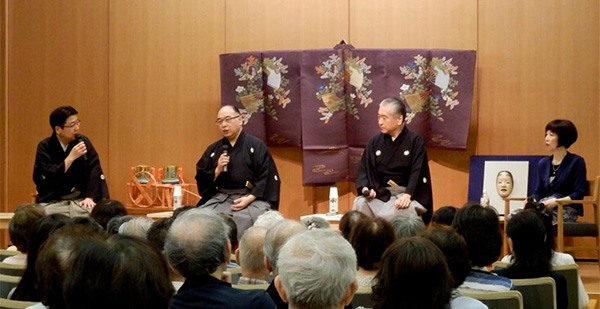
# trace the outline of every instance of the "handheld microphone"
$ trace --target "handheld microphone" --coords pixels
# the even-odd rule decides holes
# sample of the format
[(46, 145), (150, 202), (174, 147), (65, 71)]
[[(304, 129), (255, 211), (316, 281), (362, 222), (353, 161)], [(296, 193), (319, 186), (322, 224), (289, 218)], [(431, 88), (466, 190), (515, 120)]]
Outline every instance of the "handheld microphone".
[(369, 197), (370, 193), (370, 190), (367, 188), (363, 188), (362, 193), (363, 196), (365, 197)]
[[(222, 148), (222, 154), (224, 155), (228, 155), (228, 151), (229, 147), (228, 145), (223, 145)], [(228, 172), (228, 167), (226, 164), (223, 169), (223, 172)]]
[[(78, 143), (83, 142), (84, 142), (85, 145), (85, 143), (83, 138), (79, 133), (78, 135), (77, 133), (76, 138), (78, 142)], [(83, 155), (84, 161), (87, 161), (87, 154), (85, 154)]]

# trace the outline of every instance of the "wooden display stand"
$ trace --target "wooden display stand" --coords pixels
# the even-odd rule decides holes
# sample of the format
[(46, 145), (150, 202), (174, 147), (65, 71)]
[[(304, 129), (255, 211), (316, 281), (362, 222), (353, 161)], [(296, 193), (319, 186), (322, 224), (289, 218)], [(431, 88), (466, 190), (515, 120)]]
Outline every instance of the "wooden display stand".
[(184, 181), (181, 167), (177, 171), (179, 182), (174, 184), (162, 183), (162, 169), (159, 169), (158, 180), (155, 176), (154, 168), (150, 168), (142, 171), (138, 170), (138, 172), (135, 167), (131, 167), (131, 180), (127, 185), (129, 200), (127, 209), (130, 214), (135, 215), (145, 215), (149, 213), (173, 210), (173, 191), (175, 186), (182, 186), (182, 205), (196, 204), (200, 197), (192, 191), (196, 186), (193, 184), (188, 184)]

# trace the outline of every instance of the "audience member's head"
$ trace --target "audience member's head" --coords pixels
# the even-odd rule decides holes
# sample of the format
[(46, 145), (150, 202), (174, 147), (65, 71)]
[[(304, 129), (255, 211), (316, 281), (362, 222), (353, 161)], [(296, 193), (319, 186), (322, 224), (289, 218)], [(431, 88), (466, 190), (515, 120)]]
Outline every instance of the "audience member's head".
[(241, 235), (237, 235), (242, 231), (238, 231), (237, 226), (231, 215), (226, 214), (221, 212), (217, 212), (217, 214), (223, 218), (226, 225), (228, 229), (228, 238), (231, 244), (231, 248), (232, 252), (239, 247), (238, 246), (239, 239)]
[(8, 229), (11, 242), (20, 252), (25, 253), (29, 252), (30, 233), (35, 223), (40, 219), (45, 216), (44, 209), (33, 204), (29, 205), (22, 205), (18, 207), (9, 223)]
[(130, 215), (126, 215), (124, 216), (118, 216), (114, 217), (108, 221), (107, 226), (107, 231), (109, 235), (117, 234), (121, 225), (126, 222), (135, 218), (134, 216)]
[(339, 228), (343, 237), (346, 239), (349, 239), (350, 232), (355, 223), (359, 221), (360, 219), (367, 218), (367, 216), (363, 213), (359, 211), (353, 210), (345, 213), (342, 217), (339, 224)]
[(445, 255), (448, 266), (454, 280), (454, 286), (455, 288), (461, 285), (470, 272), (471, 270), (468, 254), (468, 250), (467, 245), (463, 237), (456, 232), (452, 227), (445, 225), (436, 225), (427, 230), (422, 231), (419, 235), (433, 242), (442, 252)]
[(394, 217), (390, 222), (393, 228), (397, 238), (406, 238), (416, 236), (418, 232), (425, 229), (425, 225), (421, 217), (411, 214), (404, 213)]
[(71, 217), (71, 222), (76, 225), (79, 225), (84, 226), (96, 232), (108, 235), (107, 234), (106, 230), (98, 223), (94, 220), (88, 217), (73, 217), (72, 219)]
[(309, 216), (311, 217), (303, 218), (301, 221), (306, 227), (308, 230), (317, 229), (330, 229), (330, 224), (324, 219), (320, 217), (314, 216)]
[(106, 231), (109, 220), (118, 216), (124, 216), (128, 214), (126, 209), (124, 205), (120, 202), (116, 200), (108, 199), (102, 199), (96, 204), (92, 210), (90, 217), (100, 224)]
[(274, 275), (277, 275), (277, 261), (280, 248), (294, 235), (306, 231), (306, 227), (301, 223), (295, 220), (287, 219), (277, 223), (267, 231), (265, 238), (263, 250), (265, 257), (265, 263), (268, 270), (272, 271)]
[(168, 232), (165, 242), (165, 251), (169, 261), (174, 268), (183, 276), (187, 278), (199, 276), (207, 276), (222, 270), (229, 261), (231, 250), (227, 226), (223, 217), (214, 211), (206, 209), (194, 209), (185, 212), (176, 218)]
[(118, 232), (120, 234), (127, 235), (140, 238), (145, 240), (147, 236), (147, 233), (153, 223), (153, 220), (147, 217), (134, 217), (134, 218), (124, 223), (119, 227)]
[(387, 249), (382, 258), (382, 265), (375, 278), (376, 283), (373, 287), (374, 308), (430, 308), (445, 309), (449, 304), (453, 287), (453, 280), (447, 266), (446, 259), (440, 249), (427, 239), (420, 237), (413, 237), (399, 239)]
[(154, 222), (153, 222), (149, 229), (148, 229), (146, 237), (149, 243), (155, 247), (158, 250), (162, 252), (164, 249), (165, 239), (169, 228), (173, 222), (173, 218), (162, 218)]
[(254, 226), (246, 230), (243, 234), (239, 244), (239, 247), (236, 251), (236, 261), (240, 264), (242, 271), (242, 276), (250, 278), (265, 280), (269, 277), (269, 273), (264, 263), (264, 256), (263, 249), (265, 237), (267, 230), (266, 228)]
[(485, 207), (478, 204), (467, 204), (458, 211), (452, 225), (456, 231), (464, 237), (468, 247), (470, 263), (474, 267), (485, 267), (497, 260), (500, 254), (502, 245), (502, 234), (499, 223), (498, 215), (496, 211), (493, 207)]
[(279, 211), (275, 210), (269, 210), (258, 216), (253, 226), (259, 227), (263, 227), (268, 229), (274, 225), (276, 223), (285, 219), (281, 213)]
[(360, 220), (355, 224), (350, 233), (348, 240), (356, 252), (358, 262), (358, 266), (366, 270), (374, 270), (379, 269), (381, 258), (386, 249), (393, 243), (396, 237), (394, 230), (389, 222), (382, 218), (372, 218), (368, 217)]
[(358, 286), (356, 279), (356, 256), (350, 244), (341, 236), (330, 230), (317, 229), (303, 232), (292, 237), (284, 244), (279, 253), (278, 264), (279, 273), (275, 280), (275, 285), (281, 298), (288, 303), (290, 308), (342, 308), (350, 303)]
[(35, 286), (37, 281), (36, 270), (36, 262), (39, 250), (42, 245), (54, 231), (70, 223), (71, 221), (69, 217), (61, 214), (52, 214), (47, 216), (40, 218), (34, 225), (30, 235), (29, 250), (27, 258), (27, 266), (19, 283), (15, 291), (12, 296), (12, 300), (31, 301), (41, 301), (39, 293)]
[(546, 235), (545, 242), (546, 246), (549, 250), (553, 251), (555, 250), (554, 233), (554, 228), (552, 223), (553, 217), (552, 211), (545, 206), (544, 204), (536, 202), (530, 199), (528, 199), (524, 209), (529, 209), (535, 212), (542, 221), (545, 227), (546, 231)]
[(101, 233), (96, 229), (86, 225), (78, 224), (69, 224), (55, 231), (41, 247), (36, 263), (37, 285), (42, 302), (47, 306), (54, 308), (64, 308), (65, 306), (62, 287), (66, 273), (69, 269), (72, 253), (78, 249), (84, 243), (93, 240), (104, 240), (107, 235), (103, 228)]
[(520, 273), (529, 274), (536, 277), (545, 275), (549, 273), (551, 268), (552, 250), (545, 244), (546, 229), (541, 218), (532, 210), (522, 210), (510, 216), (507, 225), (507, 235), (509, 238), (508, 244), (512, 245), (512, 263), (508, 269), (518, 269)]
[(72, 259), (71, 270), (67, 272), (64, 284), (64, 296), (68, 308), (168, 308), (175, 289), (169, 278), (167, 265), (163, 255), (141, 239), (124, 235), (113, 235), (106, 241), (88, 241), (80, 246), (78, 250), (74, 252)]
[(456, 207), (452, 206), (444, 206), (435, 211), (432, 217), (432, 223), (434, 224), (451, 226), (455, 216), (458, 210)]

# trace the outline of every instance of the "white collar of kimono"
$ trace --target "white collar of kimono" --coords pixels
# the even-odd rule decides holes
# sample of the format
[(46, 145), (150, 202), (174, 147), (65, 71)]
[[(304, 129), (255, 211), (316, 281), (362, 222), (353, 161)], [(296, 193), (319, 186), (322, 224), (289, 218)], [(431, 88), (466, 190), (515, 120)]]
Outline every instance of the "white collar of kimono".
[(59, 138), (58, 140), (64, 152), (66, 152), (68, 145), (67, 143), (67, 145), (63, 144), (61, 140)]

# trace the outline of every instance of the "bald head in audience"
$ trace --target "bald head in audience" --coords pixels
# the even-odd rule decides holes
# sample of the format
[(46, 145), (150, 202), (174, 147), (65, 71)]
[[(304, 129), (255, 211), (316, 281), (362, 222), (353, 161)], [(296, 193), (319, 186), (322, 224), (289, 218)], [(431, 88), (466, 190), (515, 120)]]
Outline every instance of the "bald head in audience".
[(213, 210), (204, 208), (189, 210), (177, 217), (169, 229), (165, 243), (165, 251), (169, 261), (178, 272), (187, 279), (174, 297), (170, 309), (193, 308), (275, 308), (275, 304), (264, 290), (240, 290), (232, 288), (230, 283), (222, 281), (224, 271), (230, 259), (231, 245), (228, 234), (230, 230), (223, 217)]
[(231, 245), (228, 238), (228, 230), (222, 217), (217, 212), (200, 209), (188, 211), (178, 217), (173, 223), (167, 235), (165, 243), (165, 251), (170, 263), (186, 278), (203, 275), (211, 275), (218, 271), (222, 272), (229, 261), (231, 250)]
[(259, 227), (253, 226), (244, 232), (240, 241), (239, 246), (235, 253), (237, 261), (240, 264), (243, 278), (254, 279), (267, 280), (269, 276), (269, 272), (264, 263), (264, 258), (263, 247), (267, 229), (263, 227)]
[(293, 236), (280, 250), (278, 261), (279, 274), (275, 279), (275, 285), (281, 298), (289, 304), (289, 308), (342, 308), (350, 303), (358, 287), (356, 279), (357, 271), (356, 267), (357, 263), (356, 255), (351, 245), (341, 236), (330, 230), (318, 229), (304, 232)]

